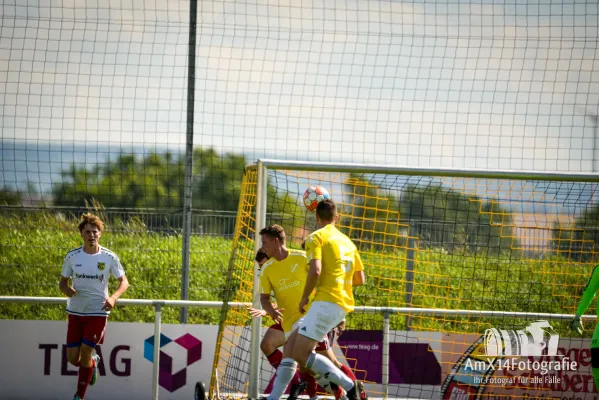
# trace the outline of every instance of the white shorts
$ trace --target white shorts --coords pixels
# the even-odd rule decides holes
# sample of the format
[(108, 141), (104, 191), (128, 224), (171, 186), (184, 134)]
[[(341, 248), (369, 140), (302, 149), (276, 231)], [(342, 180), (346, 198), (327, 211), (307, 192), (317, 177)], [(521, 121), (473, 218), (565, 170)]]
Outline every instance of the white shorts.
[(312, 304), (306, 315), (300, 320), (299, 334), (320, 342), (324, 340), (328, 333), (340, 323), (343, 321), (347, 313), (342, 307), (334, 303), (319, 301), (317, 301), (312, 303)]
[(287, 340), (295, 330), (299, 328), (303, 320), (304, 320), (305, 316), (303, 316), (297, 320), (292, 326), (291, 330), (288, 330), (290, 331), (284, 333), (285, 337), (285, 341), (287, 341)]

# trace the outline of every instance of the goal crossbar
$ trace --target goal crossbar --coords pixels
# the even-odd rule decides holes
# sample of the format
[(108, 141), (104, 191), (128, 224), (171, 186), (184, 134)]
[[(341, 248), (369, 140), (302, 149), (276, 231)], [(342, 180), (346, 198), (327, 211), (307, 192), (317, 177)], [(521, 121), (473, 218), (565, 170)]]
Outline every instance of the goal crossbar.
[(540, 180), (556, 180), (572, 182), (592, 182), (599, 183), (599, 173), (589, 172), (572, 172), (516, 170), (452, 168), (417, 167), (376, 164), (342, 163), (280, 160), (276, 159), (260, 159), (256, 162), (249, 165), (276, 170), (293, 170), (348, 173), (357, 172), (363, 173), (390, 174), (413, 176), (477, 178), (486, 179), (508, 179), (525, 180), (529, 179)]

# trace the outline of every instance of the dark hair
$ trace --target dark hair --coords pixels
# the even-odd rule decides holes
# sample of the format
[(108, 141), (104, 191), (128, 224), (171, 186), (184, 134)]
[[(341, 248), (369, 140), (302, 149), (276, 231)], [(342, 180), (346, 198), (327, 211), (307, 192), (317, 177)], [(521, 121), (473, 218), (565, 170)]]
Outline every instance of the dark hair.
[(284, 229), (279, 225), (275, 224), (273, 224), (262, 229), (259, 233), (261, 235), (267, 235), (273, 238), (274, 238), (278, 239), (281, 243), (285, 244), (286, 237)]
[(316, 215), (324, 222), (329, 223), (334, 221), (334, 218), (337, 213), (336, 206), (332, 199), (325, 199), (318, 203), (316, 210)]
[(263, 261), (264, 259), (268, 260), (268, 256), (267, 255), (263, 249), (259, 249), (256, 254), (255, 257), (255, 261), (259, 263)]

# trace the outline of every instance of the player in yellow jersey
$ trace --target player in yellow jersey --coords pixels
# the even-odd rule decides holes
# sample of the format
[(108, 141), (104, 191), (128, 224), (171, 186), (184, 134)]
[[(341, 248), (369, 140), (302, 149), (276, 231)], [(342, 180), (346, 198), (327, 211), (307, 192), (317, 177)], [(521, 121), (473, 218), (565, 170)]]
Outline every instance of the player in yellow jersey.
[[(310, 266), (302, 297), (297, 310), (301, 313), (307, 313), (301, 321), (299, 328), (289, 337), (288, 342), (293, 348), (292, 353), (293, 360), (301, 367), (306, 367), (319, 375), (327, 377), (329, 381), (342, 387), (346, 392), (349, 400), (360, 400), (362, 393), (362, 385), (356, 380), (352, 380), (329, 360), (321, 355), (314, 352), (315, 346), (328, 332), (342, 321), (348, 312), (352, 312), (354, 308), (353, 286), (363, 285), (365, 281), (362, 262), (356, 247), (352, 241), (335, 227), (338, 216), (335, 203), (327, 198), (318, 204), (316, 211), (316, 219), (319, 229), (310, 235), (306, 243), (306, 249)], [(309, 308), (311, 294), (315, 289), (316, 293)]]
[[(297, 329), (303, 317), (297, 306), (302, 296), (308, 271), (305, 251), (288, 249), (285, 245), (286, 237), (284, 230), (278, 225), (271, 225), (261, 230), (262, 248), (270, 259), (262, 265), (260, 281), (261, 304), (265, 312), (276, 322), (281, 323), (286, 340), (293, 331)], [(272, 390), (268, 398), (272, 400), (280, 398), (294, 375), (298, 365), (289, 356), (287, 346), (283, 352), (283, 357), (277, 369)], [(330, 382), (321, 376), (313, 377), (305, 368), (300, 368), (300, 375), (307, 385), (306, 390), (311, 398), (315, 398), (317, 385), (316, 380), (324, 387), (329, 386)], [(326, 354), (328, 347), (328, 338), (323, 337), (318, 345), (318, 349)], [(277, 301), (277, 309), (271, 302), (271, 293), (273, 293)], [(296, 397), (300, 393), (290, 390), (290, 398)]]
[[(280, 323), (276, 323), (269, 327), (264, 336), (260, 346), (263, 353), (271, 365), (276, 371), (283, 358), (283, 353), (277, 349), (283, 346), (286, 342), (283, 328)], [(329, 333), (323, 342), (318, 343), (315, 351), (327, 357), (339, 368), (350, 377), (353, 377), (353, 371), (346, 365), (338, 361), (331, 348), (335, 335), (341, 335), (345, 328), (345, 321), (344, 321)], [(315, 398), (317, 393), (317, 384), (309, 375), (308, 369), (302, 374), (303, 382), (300, 379), (299, 371), (294, 375), (291, 384), (288, 400), (292, 400), (298, 397), (305, 388), (310, 398)], [(316, 377), (316, 379), (323, 389), (334, 395), (337, 400), (341, 399), (344, 393), (337, 385), (331, 385), (330, 382), (322, 377)], [(269, 259), (265, 251), (261, 248), (256, 254), (255, 259), (258, 263), (261, 269)], [(253, 317), (265, 317), (269, 315), (265, 310), (249, 307), (248, 310)], [(269, 395), (273, 389), (274, 382), (276, 377), (276, 372), (275, 372), (264, 392)], [(275, 231), (275, 236), (279, 237), (278, 226), (274, 226), (267, 229)], [(278, 309), (278, 305), (272, 304), (273, 308)], [(302, 250), (304, 247), (304, 243), (302, 243)], [(307, 274), (307, 268), (304, 278)]]

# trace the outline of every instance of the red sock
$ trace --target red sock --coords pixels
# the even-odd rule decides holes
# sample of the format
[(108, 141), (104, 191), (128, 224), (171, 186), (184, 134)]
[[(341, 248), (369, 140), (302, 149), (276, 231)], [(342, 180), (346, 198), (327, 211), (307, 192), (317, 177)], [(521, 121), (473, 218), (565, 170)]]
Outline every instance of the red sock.
[(357, 381), (357, 379), (353, 372), (352, 371), (347, 365), (343, 364), (342, 363), (340, 370), (353, 381)]
[(282, 352), (277, 349), (270, 355), (267, 358), (271, 366), (275, 369), (275, 373), (273, 375), (265, 391), (265, 394), (269, 394), (273, 391), (272, 390), (276, 376), (276, 370), (282, 360), (283, 355)]
[(282, 360), (283, 356), (282, 352), (277, 349), (270, 355), (267, 358), (271, 366), (276, 370)]
[(90, 381), (93, 373), (93, 367), (86, 367), (80, 366), (79, 369), (78, 378), (77, 395), (82, 399), (84, 399)]
[(335, 399), (337, 400), (341, 399), (344, 395), (344, 392), (342, 388), (336, 385), (335, 385), (334, 389), (331, 384), (331, 389), (333, 390)]
[(318, 384), (313, 376), (308, 372), (301, 373), (300, 371), (300, 375), (303, 381), (307, 383), (306, 389), (305, 389), (310, 398), (315, 397), (317, 393), (317, 390)]

